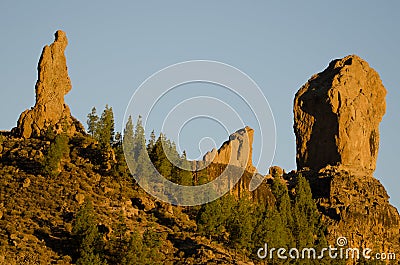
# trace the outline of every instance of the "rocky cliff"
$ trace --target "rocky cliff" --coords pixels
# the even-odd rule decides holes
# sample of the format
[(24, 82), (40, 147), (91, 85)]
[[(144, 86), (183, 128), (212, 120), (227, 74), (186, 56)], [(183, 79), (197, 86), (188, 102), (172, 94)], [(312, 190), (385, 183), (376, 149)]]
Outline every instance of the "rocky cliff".
[(215, 148), (211, 151), (206, 153), (203, 158), (204, 163), (212, 163), (228, 165), (235, 166), (243, 169), (249, 172), (255, 172), (256, 170), (252, 163), (252, 149), (254, 130), (247, 126), (245, 128), (241, 129), (230, 135), (229, 140), (223, 143), (221, 147), (217, 151)]
[(20, 116), (17, 124), (17, 128), (14, 131), (16, 134), (25, 138), (36, 137), (44, 135), (50, 127), (57, 133), (64, 131), (71, 135), (78, 131), (83, 131), (83, 127), (76, 119), (71, 116), (70, 110), (64, 100), (64, 96), (70, 91), (72, 87), (68, 73), (66, 59), (64, 52), (68, 44), (68, 41), (65, 32), (58, 30), (55, 34), (55, 41), (49, 46), (46, 45), (43, 49), (38, 66), (38, 78), (35, 89), (36, 97), (36, 102), (34, 107), (29, 110), (24, 111)]
[(256, 190), (250, 192), (249, 188), (251, 180), (254, 176), (261, 179), (265, 178), (259, 174), (252, 162), (252, 147), (254, 134), (254, 130), (248, 126), (238, 130), (230, 135), (228, 140), (222, 144), (218, 150), (215, 148), (205, 154), (202, 161), (194, 161), (193, 165), (194, 177), (196, 180), (200, 175), (205, 175), (209, 176), (209, 181), (220, 176), (226, 177), (229, 184), (225, 183), (230, 187), (230, 194), (239, 199), (245, 196), (250, 197), (254, 202), (272, 205), (275, 200), (270, 187), (265, 180)]
[(296, 158), (298, 170), (306, 175), (310, 182), (313, 194), (328, 224), (329, 239), (333, 244), (336, 238), (344, 236), (349, 240), (350, 247), (368, 247), (375, 250), (388, 251), (393, 251), (399, 248), (399, 228), (400, 218), (396, 209), (389, 204), (387, 192), (380, 182), (371, 175), (375, 169), (379, 146), (379, 124), (385, 112), (385, 99), (386, 91), (377, 72), (358, 56), (352, 55), (344, 58), (332, 61), (324, 71), (315, 75), (297, 92), (294, 102), (294, 129), (296, 137), (297, 154)]

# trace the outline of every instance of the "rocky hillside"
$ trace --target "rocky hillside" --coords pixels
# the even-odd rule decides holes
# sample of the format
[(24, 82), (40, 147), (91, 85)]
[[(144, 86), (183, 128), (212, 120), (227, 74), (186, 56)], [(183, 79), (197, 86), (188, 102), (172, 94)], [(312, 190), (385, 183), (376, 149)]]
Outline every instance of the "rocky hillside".
[[(68, 42), (64, 32), (56, 31), (54, 44), (44, 47), (38, 66), (38, 80), (36, 84), (36, 103), (33, 108), (22, 113), (17, 125), (11, 132), (1, 132), (0, 137), (0, 264), (75, 264), (79, 256), (79, 243), (74, 228), (79, 219), (79, 211), (90, 202), (93, 208), (93, 222), (100, 235), (103, 246), (102, 255), (112, 264), (116, 264), (123, 251), (115, 246), (124, 243), (124, 237), (134, 232), (144, 239), (148, 234), (157, 250), (153, 250), (144, 242), (143, 250), (131, 249), (139, 253), (131, 259), (141, 259), (144, 264), (247, 264), (249, 259), (228, 249), (220, 244), (196, 233), (195, 214), (189, 209), (168, 205), (154, 199), (135, 184), (122, 158), (115, 153), (118, 148), (105, 145), (84, 132), (83, 126), (71, 116), (68, 106), (64, 103), (64, 96), (72, 87), (68, 76), (64, 51)], [(121, 226), (125, 227), (122, 235), (118, 236), (118, 232)]]
[[(346, 237), (350, 247), (369, 248), (382, 252), (393, 252), (400, 249), (399, 215), (397, 209), (390, 205), (385, 188), (373, 177), (379, 146), (379, 124), (385, 111), (385, 89), (377, 73), (364, 60), (354, 55), (331, 62), (326, 70), (313, 76), (296, 94), (294, 102), (294, 126), (297, 150), (297, 170), (287, 173), (278, 166), (271, 167), (268, 176), (260, 176), (252, 163), (253, 130), (247, 127), (234, 132), (219, 150), (212, 150), (205, 155), (203, 161), (188, 161), (174, 150), (174, 145), (163, 136), (146, 141), (140, 121), (134, 127), (130, 118), (123, 136), (114, 132), (112, 109), (107, 106), (100, 118), (92, 110), (88, 133), (72, 115), (63, 98), (71, 89), (64, 52), (68, 42), (64, 32), (57, 30), (54, 43), (44, 48), (39, 62), (35, 107), (23, 112), (14, 130), (0, 132), (0, 264), (235, 264), (283, 264), (280, 259), (261, 260), (256, 251), (266, 243), (273, 247), (300, 248), (309, 247), (324, 248), (329, 244), (334, 246), (338, 237)], [(231, 191), (225, 196), (202, 206), (186, 207), (173, 206), (153, 198), (138, 185), (134, 178), (155, 169), (141, 167), (144, 151), (148, 154), (156, 169), (178, 183), (185, 185), (201, 185), (216, 178), (224, 172)], [(193, 167), (193, 171), (178, 170), (168, 159), (162, 146), (167, 146), (177, 159)], [(134, 171), (129, 171), (122, 148), (122, 143), (132, 143)], [(287, 260), (288, 264), (344, 264), (346, 261), (318, 260)], [(253, 192), (248, 191), (252, 177), (264, 178), (263, 183)]]
[(149, 229), (158, 235), (162, 241), (158, 254), (162, 258), (163, 264), (246, 264), (246, 258), (235, 254), (219, 244), (211, 242), (208, 238), (195, 234), (196, 224), (189, 216), (185, 209), (164, 204), (155, 200), (133, 183), (131, 178), (118, 178), (110, 172), (102, 174), (96, 167), (96, 162), (91, 160), (87, 155), (97, 145), (90, 136), (75, 136), (69, 141), (70, 155), (62, 163), (62, 170), (60, 174), (50, 178), (41, 173), (41, 165), (45, 151), (50, 146), (50, 141), (35, 139), (25, 139), (1, 135), (0, 169), (0, 264), (70, 264), (75, 261), (77, 255), (72, 233), (75, 218), (78, 211), (86, 201), (90, 200), (93, 204), (96, 215), (96, 222), (105, 240), (110, 241), (122, 215), (123, 222), (130, 231), (136, 231), (142, 234)]

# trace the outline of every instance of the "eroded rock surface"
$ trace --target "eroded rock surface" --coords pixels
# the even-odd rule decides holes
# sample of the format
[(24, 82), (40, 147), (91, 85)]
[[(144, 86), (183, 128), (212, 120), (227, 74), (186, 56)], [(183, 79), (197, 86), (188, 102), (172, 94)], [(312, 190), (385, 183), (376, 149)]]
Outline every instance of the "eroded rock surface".
[(203, 160), (207, 163), (212, 162), (218, 164), (229, 165), (238, 167), (243, 169), (249, 172), (255, 172), (256, 170), (252, 163), (252, 149), (254, 130), (247, 126), (245, 128), (241, 129), (230, 135), (229, 140), (224, 143), (218, 150), (214, 149), (212, 151), (205, 153)]
[[(223, 143), (219, 149), (214, 149), (204, 155), (203, 161), (195, 161), (194, 165), (195, 171), (202, 169), (206, 171), (206, 175), (210, 176), (210, 180), (219, 177), (225, 181), (221, 181), (221, 186), (225, 187), (226, 184), (230, 187), (229, 191), (235, 198), (239, 199), (246, 196), (252, 199), (254, 202), (271, 205), (274, 203), (275, 199), (267, 182), (263, 181), (259, 187), (253, 191), (249, 191), (250, 183), (253, 177), (264, 178), (264, 177), (257, 173), (257, 170), (252, 162), (252, 149), (254, 130), (251, 128), (247, 126), (246, 127), (235, 132), (229, 136), (229, 140)], [(200, 171), (199, 175), (203, 174)]]
[(327, 167), (318, 173), (304, 172), (308, 177), (314, 197), (327, 225), (327, 237), (328, 241), (334, 243), (338, 237), (346, 237), (348, 241), (348, 245), (352, 247), (369, 248), (387, 253), (394, 252), (399, 249), (400, 231), (399, 227), (400, 223), (400, 218), (397, 209), (389, 203), (389, 197), (384, 187), (378, 180), (371, 176), (358, 175), (338, 167)]
[(386, 106), (385, 101), (386, 91), (377, 72), (369, 66), (367, 62), (354, 54), (341, 59), (332, 61), (324, 71), (315, 75), (297, 92), (294, 102), (294, 130), (296, 135), (297, 153), (296, 157), (298, 169), (306, 167), (316, 170), (323, 168), (328, 165), (340, 165), (357, 170), (371, 173), (375, 170), (379, 144), (379, 124), (385, 112)]
[(50, 126), (56, 133), (64, 131), (72, 135), (77, 131), (82, 131), (83, 127), (76, 119), (71, 116), (70, 110), (64, 100), (64, 96), (70, 91), (72, 87), (67, 68), (66, 59), (64, 52), (68, 44), (68, 41), (65, 32), (58, 30), (55, 34), (55, 40), (50, 46), (44, 46), (38, 66), (38, 78), (35, 89), (36, 95), (36, 102), (34, 107), (29, 110), (24, 111), (20, 116), (17, 125), (17, 134), (25, 138), (44, 136)]
[(389, 204), (389, 197), (384, 187), (373, 175), (376, 166), (379, 144), (379, 124), (385, 112), (386, 105), (385, 101), (386, 91), (377, 72), (358, 56), (352, 55), (344, 58), (332, 61), (324, 71), (315, 75), (297, 92), (294, 102), (294, 128), (296, 136), (297, 154), (296, 158), (298, 170), (309, 180), (313, 195), (327, 225), (327, 238), (330, 244), (335, 244), (336, 239), (343, 236), (347, 238), (349, 247), (368, 248), (383, 252), (392, 252), (399, 248), (400, 237), (399, 230), (400, 219), (397, 209)]

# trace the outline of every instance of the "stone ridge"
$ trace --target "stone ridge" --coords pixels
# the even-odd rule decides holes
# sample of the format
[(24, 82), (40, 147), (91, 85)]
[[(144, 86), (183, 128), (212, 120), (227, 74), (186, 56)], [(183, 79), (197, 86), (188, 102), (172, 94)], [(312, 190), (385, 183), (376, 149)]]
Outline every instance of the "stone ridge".
[(371, 173), (375, 170), (379, 146), (379, 124), (385, 112), (386, 106), (385, 101), (386, 91), (377, 72), (369, 66), (367, 62), (355, 55), (351, 55), (344, 58), (332, 61), (324, 71), (313, 76), (296, 94), (294, 102), (294, 129), (296, 137), (297, 154), (296, 159), (298, 169), (306, 167), (316, 171), (329, 165), (333, 166), (340, 165), (362, 172)]
[(254, 130), (248, 126), (244, 127), (246, 128), (241, 129), (230, 135), (229, 140), (223, 143), (221, 147), (217, 151), (215, 148), (204, 155), (203, 160), (206, 164), (211, 163), (235, 166), (243, 169), (249, 172), (256, 172), (256, 168), (254, 166), (252, 162), (252, 149)]
[(38, 65), (38, 79), (35, 87), (36, 99), (35, 107), (25, 111), (20, 115), (15, 133), (23, 138), (38, 137), (44, 135), (47, 131), (51, 126), (57, 134), (63, 131), (73, 135), (76, 131), (83, 131), (83, 126), (75, 119), (71, 115), (69, 107), (65, 104), (64, 97), (72, 88), (71, 82), (69, 76), (64, 52), (68, 44), (68, 41), (65, 32), (58, 30), (55, 34), (55, 41), (49, 46), (44, 46)]

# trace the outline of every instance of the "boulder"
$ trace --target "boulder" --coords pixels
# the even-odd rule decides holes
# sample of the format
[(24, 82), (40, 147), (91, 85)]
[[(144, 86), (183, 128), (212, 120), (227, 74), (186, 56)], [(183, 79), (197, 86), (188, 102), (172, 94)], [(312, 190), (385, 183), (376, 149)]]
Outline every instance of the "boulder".
[(275, 178), (276, 177), (283, 177), (284, 171), (281, 167), (277, 166), (273, 166), (269, 168), (269, 175), (270, 175)]

